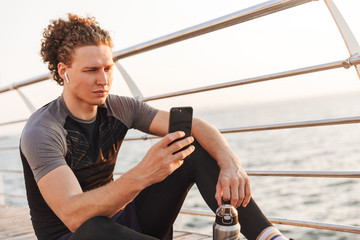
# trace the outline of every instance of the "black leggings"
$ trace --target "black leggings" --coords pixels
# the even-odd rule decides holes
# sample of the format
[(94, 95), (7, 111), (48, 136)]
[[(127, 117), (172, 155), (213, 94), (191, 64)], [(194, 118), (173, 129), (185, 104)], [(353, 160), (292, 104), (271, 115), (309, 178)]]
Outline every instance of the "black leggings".
[[(145, 189), (135, 198), (135, 205), (137, 220), (143, 234), (139, 234), (128, 228), (116, 223), (105, 217), (97, 217), (90, 220), (80, 227), (70, 239), (72, 240), (93, 239), (104, 239), (108, 240), (117, 239), (155, 239), (151, 237), (161, 239), (168, 234), (172, 230), (172, 226), (179, 212), (187, 194), (195, 182), (203, 198), (214, 213), (218, 206), (215, 198), (216, 186), (219, 173), (219, 168), (217, 163), (196, 141), (194, 144), (196, 149), (191, 155), (189, 159), (185, 160), (183, 165), (164, 180)], [(249, 240), (256, 239), (261, 232), (271, 224), (258, 207), (252, 198), (246, 208), (238, 207), (239, 220), (242, 234)], [(95, 231), (102, 237), (89, 238), (82, 234)], [(95, 223), (90, 221), (95, 220)]]

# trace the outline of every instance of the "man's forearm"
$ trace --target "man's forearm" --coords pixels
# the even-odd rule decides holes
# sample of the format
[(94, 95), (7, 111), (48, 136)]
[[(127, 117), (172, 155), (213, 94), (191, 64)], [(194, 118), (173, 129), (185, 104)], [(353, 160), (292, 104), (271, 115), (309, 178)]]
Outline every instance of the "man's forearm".
[(72, 172), (68, 166), (64, 165), (55, 169), (39, 180), (38, 185), (43, 196), (49, 206), (71, 231), (75, 231), (79, 226), (87, 220), (95, 216), (106, 216), (111, 217), (120, 209), (133, 199), (144, 187), (144, 182), (141, 175), (138, 175), (133, 169), (126, 173), (117, 180), (99, 188), (86, 192), (82, 192), (80, 185)]
[(238, 158), (233, 152), (223, 136), (215, 127), (205, 122), (198, 119), (194, 119), (192, 135), (197, 139), (200, 144), (217, 162), (220, 168), (220, 172), (216, 189), (215, 197), (219, 205), (222, 203), (222, 199), (227, 200), (231, 200), (231, 204), (237, 207), (241, 205), (246, 206), (250, 200), (251, 194), (250, 180), (242, 167)]
[(122, 208), (136, 197), (137, 195), (143, 188), (141, 181), (125, 173), (125, 174), (118, 179), (102, 187), (90, 191), (75, 195), (70, 199), (72, 207), (70, 207), (65, 211), (63, 216), (66, 220), (68, 227), (71, 231), (75, 231), (79, 226), (87, 220), (95, 216), (104, 216), (111, 217), (117, 213)]
[(204, 149), (218, 162), (220, 168), (224, 168), (229, 167), (234, 163), (232, 162), (237, 161), (236, 156), (230, 148), (227, 142), (221, 133), (214, 126), (203, 121), (199, 119), (194, 118), (193, 123), (193, 128), (192, 133), (193, 135)]

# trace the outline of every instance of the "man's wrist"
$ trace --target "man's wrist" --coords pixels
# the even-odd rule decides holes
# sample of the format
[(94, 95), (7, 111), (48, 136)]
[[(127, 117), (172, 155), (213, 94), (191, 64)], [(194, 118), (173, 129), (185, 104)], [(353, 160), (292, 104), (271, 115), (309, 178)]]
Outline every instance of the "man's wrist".
[(139, 192), (141, 191), (149, 185), (145, 184), (148, 182), (140, 176), (132, 173), (131, 169), (129, 172), (127, 172), (121, 176), (121, 177), (126, 185), (131, 188), (134, 192)]
[(229, 154), (231, 155), (219, 157), (218, 160), (219, 158), (218, 162), (220, 169), (225, 170), (223, 169), (233, 168), (234, 166), (238, 166), (240, 165), (240, 161), (239, 160), (234, 154)]

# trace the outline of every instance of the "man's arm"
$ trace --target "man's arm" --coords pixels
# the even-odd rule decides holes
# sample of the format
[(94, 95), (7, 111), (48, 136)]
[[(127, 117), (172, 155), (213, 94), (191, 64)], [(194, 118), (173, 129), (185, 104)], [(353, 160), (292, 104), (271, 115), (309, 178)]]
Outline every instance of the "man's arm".
[(174, 155), (172, 153), (190, 144), (194, 139), (190, 137), (182, 140), (168, 146), (172, 141), (183, 136), (183, 132), (177, 132), (169, 134), (154, 145), (150, 149), (140, 163), (116, 180), (96, 189), (87, 192), (83, 192), (77, 179), (72, 171), (67, 165), (58, 167), (53, 170), (41, 178), (38, 182), (39, 189), (46, 202), (55, 213), (73, 233), (79, 226), (87, 220), (95, 216), (104, 216), (111, 217), (115, 214), (128, 203), (135, 198), (138, 193), (145, 188), (150, 185), (161, 181), (183, 164), (182, 160), (195, 149), (190, 147)]
[[(233, 152), (220, 132), (213, 126), (199, 119), (193, 118), (192, 134), (206, 151), (217, 160), (220, 168), (220, 173), (217, 185), (215, 198), (220, 206), (222, 197), (226, 200), (231, 200), (231, 204), (237, 207), (241, 205), (246, 206), (250, 200), (251, 194), (250, 180), (245, 171), (242, 167), (238, 158)], [(150, 126), (150, 131), (155, 134), (163, 136), (168, 133), (169, 121), (169, 112), (159, 111), (153, 120)]]

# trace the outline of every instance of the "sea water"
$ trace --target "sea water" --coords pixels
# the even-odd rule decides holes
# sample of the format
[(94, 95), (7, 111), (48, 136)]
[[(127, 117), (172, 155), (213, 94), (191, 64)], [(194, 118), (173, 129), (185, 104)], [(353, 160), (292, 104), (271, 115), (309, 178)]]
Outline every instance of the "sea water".
[[(333, 171), (360, 171), (360, 123), (343, 125), (302, 128), (227, 134), (223, 134), (246, 170)], [(327, 223), (360, 226), (360, 179), (344, 178), (302, 178), (280, 177), (254, 177), (250, 177), (254, 199), (267, 217), (323, 222)], [(194, 109), (194, 115), (211, 123), (220, 129), (227, 128), (263, 125), (274, 123), (281, 123), (360, 116), (360, 93), (349, 94), (309, 99), (301, 99), (282, 102), (226, 107), (219, 109)], [(158, 140), (142, 141), (125, 141), (120, 151), (116, 171), (123, 172), (129, 169), (142, 159), (148, 148)], [(359, 235), (354, 234), (280, 225), (275, 225), (287, 236), (296, 239), (320, 239), (324, 240), (347, 239), (360, 239)], [(18, 145), (19, 135), (0, 136), (0, 169), (21, 169), (21, 163), (18, 150), (11, 148)], [(199, 217), (180, 215), (175, 224), (176, 228), (190, 230), (205, 233), (211, 233), (211, 229), (214, 219), (209, 217)], [(17, 194), (24, 195), (24, 185), (21, 174), (11, 173), (1, 173), (4, 184), (4, 191), (8, 194)], [(185, 201), (184, 208), (197, 210), (210, 211), (198, 192), (195, 184)], [(26, 206), (26, 200), (21, 198), (6, 198), (6, 203), (21, 206)], [(140, 133), (131, 130), (130, 135), (139, 135)]]

